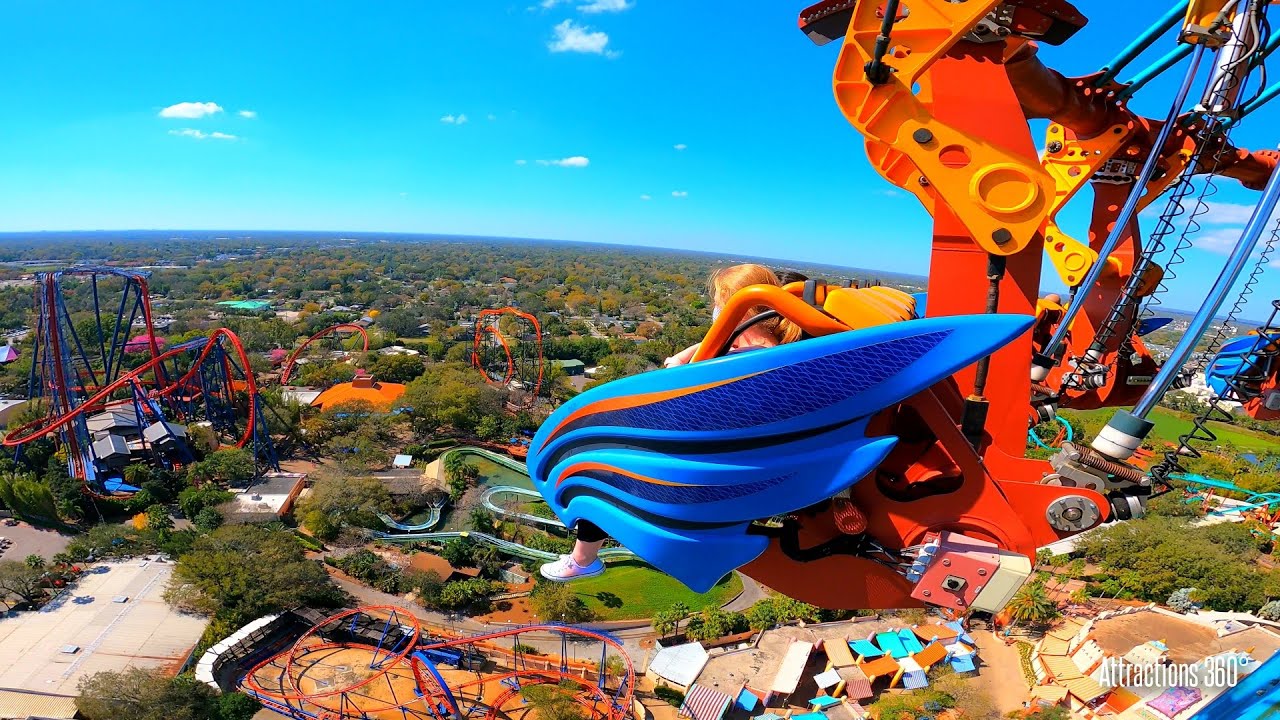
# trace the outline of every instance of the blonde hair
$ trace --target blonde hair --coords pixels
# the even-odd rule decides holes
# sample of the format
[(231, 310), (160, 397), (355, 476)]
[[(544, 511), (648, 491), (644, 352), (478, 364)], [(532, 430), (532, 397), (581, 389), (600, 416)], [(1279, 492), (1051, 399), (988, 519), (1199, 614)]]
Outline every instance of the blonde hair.
[[(722, 307), (727, 304), (730, 298), (739, 291), (751, 285), (769, 285), (780, 287), (781, 283), (774, 271), (762, 265), (748, 263), (731, 266), (714, 271), (709, 278), (709, 291), (714, 305)], [(754, 326), (770, 333), (780, 345), (798, 340), (802, 334), (802, 329), (794, 323), (781, 317), (776, 317), (761, 321)], [(748, 317), (760, 314), (770, 309), (764, 306), (756, 306), (749, 309)]]

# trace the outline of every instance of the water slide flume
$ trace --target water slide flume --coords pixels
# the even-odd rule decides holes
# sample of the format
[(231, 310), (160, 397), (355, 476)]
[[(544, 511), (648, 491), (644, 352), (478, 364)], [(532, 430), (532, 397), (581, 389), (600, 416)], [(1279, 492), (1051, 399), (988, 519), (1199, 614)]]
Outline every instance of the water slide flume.
[[(375, 537), (386, 542), (403, 543), (426, 541), (444, 541), (467, 538), (492, 546), (509, 555), (535, 561), (555, 561), (560, 556), (556, 553), (532, 548), (484, 533), (472, 531), (428, 532), (441, 521), (442, 508), (433, 507), (427, 520), (422, 523), (406, 525), (380, 513), (379, 518), (389, 527), (400, 532), (375, 532)], [(564, 528), (560, 520), (507, 510), (493, 502), (494, 495), (511, 494), (538, 500), (543, 498), (536, 490), (514, 486), (494, 486), (487, 489), (481, 497), (482, 504), (493, 513), (513, 518), (523, 523)], [(441, 460), (450, 453), (460, 453), (480, 456), (519, 474), (528, 475), (524, 465), (495, 453), (475, 447), (460, 447), (448, 451), (441, 456)], [(604, 561), (633, 559), (635, 555), (624, 547), (602, 549), (600, 556)]]

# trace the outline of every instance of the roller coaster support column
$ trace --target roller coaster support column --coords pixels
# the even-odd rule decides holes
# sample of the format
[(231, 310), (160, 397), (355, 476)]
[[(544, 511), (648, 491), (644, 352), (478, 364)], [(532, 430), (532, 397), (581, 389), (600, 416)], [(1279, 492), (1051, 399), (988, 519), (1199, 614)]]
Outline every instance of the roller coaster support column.
[(1272, 174), (1232, 253), (1209, 293), (1180, 340), (1143, 396), (1130, 412), (1119, 411), (1092, 442), (1092, 448), (1107, 456), (1122, 460), (1130, 457), (1153, 427), (1153, 423), (1146, 419), (1180, 372), (1184, 363), (1190, 358), (1201, 337), (1208, 328), (1247, 264), (1280, 198), (1280, 172)]
[[(1192, 59), (1176, 97), (1172, 104), (1148, 155), (1123, 207), (1102, 247), (1098, 251), (1099, 262), (1093, 263), (1085, 277), (1074, 290), (1088, 293), (1098, 281), (1107, 264), (1104, 260), (1114, 251), (1126, 234), (1126, 230), (1147, 185), (1153, 176), (1161, 155), (1156, 149), (1163, 147), (1175, 125), (1175, 121), (1188, 95), (1203, 53), (1203, 46), (1197, 46), (1193, 52)], [(1066, 310), (1054, 333), (1044, 349), (1045, 355), (1037, 355), (1033, 360), (1032, 381), (1042, 382), (1061, 359), (1059, 349), (1066, 337), (1076, 316), (1084, 306), (1085, 302), (1072, 302)]]

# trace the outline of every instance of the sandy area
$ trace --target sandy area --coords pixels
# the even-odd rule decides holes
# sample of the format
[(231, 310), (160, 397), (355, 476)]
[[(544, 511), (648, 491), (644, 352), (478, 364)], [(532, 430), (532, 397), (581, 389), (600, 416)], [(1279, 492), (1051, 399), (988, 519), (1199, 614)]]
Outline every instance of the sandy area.
[(970, 633), (978, 645), (978, 675), (970, 681), (983, 688), (988, 696), (994, 701), (1001, 716), (1010, 711), (1022, 709), (1029, 696), (1029, 687), (1021, 668), (1021, 660), (1016, 644), (1006, 645), (1004, 641), (991, 632), (983, 630)]
[(1096, 622), (1091, 635), (1105, 651), (1119, 655), (1126, 653), (1134, 647), (1150, 640), (1160, 640), (1168, 644), (1170, 660), (1175, 663), (1194, 663), (1209, 655), (1234, 649), (1243, 651), (1253, 648), (1255, 657), (1267, 657), (1280, 647), (1280, 638), (1269, 632), (1255, 628), (1219, 638), (1214, 628), (1189, 619), (1184, 619), (1154, 612), (1137, 612)]

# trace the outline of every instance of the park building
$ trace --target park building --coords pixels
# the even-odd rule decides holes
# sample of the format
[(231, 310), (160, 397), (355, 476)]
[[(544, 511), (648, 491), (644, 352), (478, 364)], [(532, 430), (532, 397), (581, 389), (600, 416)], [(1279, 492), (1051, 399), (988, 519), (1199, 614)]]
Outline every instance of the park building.
[[(1062, 705), (1086, 720), (1189, 720), (1226, 690), (1224, 684), (1212, 682), (1216, 669), (1229, 667), (1242, 678), (1280, 650), (1280, 633), (1256, 619), (1251, 623), (1213, 613), (1183, 615), (1151, 604), (1104, 612), (1091, 619), (1068, 618), (1062, 626), (1046, 634), (1034, 647), (1030, 661), (1038, 683), (1031, 691), (1032, 700), (1042, 706)], [(1199, 669), (1181, 674), (1187, 681), (1179, 685), (1146, 687), (1123, 682), (1123, 678), (1139, 675), (1133, 669), (1154, 665)]]
[(363, 371), (358, 371), (356, 376), (351, 382), (337, 384), (323, 391), (311, 401), (312, 406), (321, 409), (351, 402), (367, 402), (378, 410), (389, 411), (404, 393), (406, 388), (403, 384), (376, 381), (373, 376)]

